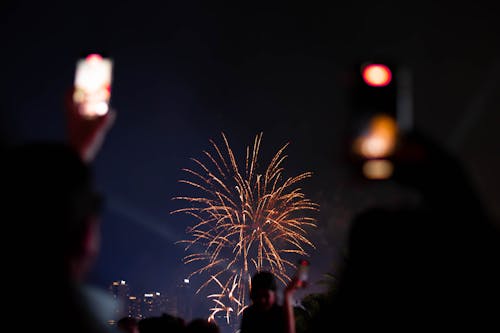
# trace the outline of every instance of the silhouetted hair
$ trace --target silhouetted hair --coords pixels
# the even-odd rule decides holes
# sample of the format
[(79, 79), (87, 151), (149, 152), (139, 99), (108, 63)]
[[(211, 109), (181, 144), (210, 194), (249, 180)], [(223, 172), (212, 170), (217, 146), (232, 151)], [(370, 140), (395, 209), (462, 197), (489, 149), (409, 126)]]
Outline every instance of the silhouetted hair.
[(2, 166), (3, 190), (7, 197), (7, 215), (14, 219), (9, 225), (17, 234), (26, 236), (25, 242), (38, 251), (54, 249), (55, 253), (69, 255), (78, 255), (80, 240), (85, 227), (85, 219), (90, 215), (96, 213), (100, 210), (100, 197), (93, 191), (91, 170), (80, 158), (78, 154), (67, 145), (58, 143), (32, 143), (10, 148), (5, 155), (5, 162)]
[(251, 299), (253, 299), (257, 290), (265, 289), (268, 290), (276, 291), (277, 288), (275, 276), (270, 272), (266, 271), (260, 271), (255, 274), (252, 278), (250, 295)]
[(128, 332), (130, 332), (132, 328), (136, 326), (138, 327), (138, 321), (136, 318), (126, 316), (128, 317), (123, 317), (118, 320), (117, 323), (117, 327), (122, 330)]
[(175, 316), (167, 314), (162, 314), (161, 316), (149, 317), (143, 319), (139, 321), (139, 329), (140, 333), (163, 333), (167, 332), (172, 333), (178, 333), (185, 332), (186, 325), (184, 320), (180, 317)]
[(187, 329), (187, 333), (220, 333), (220, 330), (218, 325), (214, 322), (209, 321), (206, 319), (201, 318), (198, 318), (194, 319), (190, 322), (189, 323), (186, 328)]

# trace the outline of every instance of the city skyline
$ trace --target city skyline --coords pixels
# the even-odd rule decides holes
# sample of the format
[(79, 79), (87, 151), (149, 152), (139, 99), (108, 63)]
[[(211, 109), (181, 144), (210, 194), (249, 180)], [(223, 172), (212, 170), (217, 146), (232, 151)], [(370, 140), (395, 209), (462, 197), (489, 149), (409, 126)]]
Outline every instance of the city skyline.
[(184, 279), (182, 283), (178, 285), (175, 291), (168, 294), (151, 288), (146, 290), (138, 290), (130, 286), (126, 280), (120, 279), (111, 282), (107, 288), (114, 301), (114, 317), (109, 319), (109, 323), (113, 324), (122, 317), (132, 317), (139, 319), (150, 317), (159, 316), (165, 313), (175, 316), (178, 316), (189, 321), (192, 317), (191, 303), (189, 302), (191, 290), (188, 279)]

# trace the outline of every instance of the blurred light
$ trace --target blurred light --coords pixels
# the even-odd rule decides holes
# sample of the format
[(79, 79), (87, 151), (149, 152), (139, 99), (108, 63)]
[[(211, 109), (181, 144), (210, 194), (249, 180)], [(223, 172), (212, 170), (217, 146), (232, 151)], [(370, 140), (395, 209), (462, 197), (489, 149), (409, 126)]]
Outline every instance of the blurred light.
[(189, 284), (190, 283), (189, 279), (184, 279), (184, 283)]
[(152, 297), (155, 295), (151, 294), (144, 294), (144, 297)]
[(155, 295), (160, 296), (160, 293), (158, 292), (155, 293), (157, 294)]
[(134, 296), (130, 296), (129, 299), (131, 300), (135, 300), (138, 299)]
[(98, 54), (90, 54), (84, 59), (88, 62), (96, 62), (102, 60), (102, 56)]
[(118, 286), (119, 284), (119, 282), (115, 281), (113, 283), (114, 286)]
[(390, 83), (392, 78), (392, 74), (390, 70), (386, 65), (380, 64), (371, 64), (363, 68), (362, 73), (363, 78), (366, 83), (371, 86), (376, 87), (381, 87), (386, 86)]
[(109, 110), (109, 102), (111, 94), (112, 70), (113, 64), (111, 59), (105, 59), (97, 54), (92, 54), (78, 61), (75, 76), (75, 91), (73, 95), (73, 101), (79, 105), (79, 110), (82, 115), (89, 118), (105, 115)]
[(105, 102), (101, 102), (95, 105), (95, 113), (98, 115), (104, 115), (108, 112), (109, 108), (107, 103)]
[(75, 103), (82, 103), (85, 99), (85, 94), (83, 90), (79, 89), (78, 89), (74, 91), (73, 99)]
[(367, 134), (361, 136), (356, 139), (354, 143), (354, 151), (366, 158), (379, 158), (389, 156), (395, 150), (396, 140), (398, 131), (396, 122), (392, 117), (385, 115), (377, 115), (371, 119), (368, 129)]
[(362, 155), (366, 157), (379, 157), (384, 156), (388, 148), (388, 144), (386, 140), (382, 136), (370, 135), (364, 139), (361, 143), (361, 147), (360, 147)]
[(367, 179), (386, 179), (390, 177), (393, 172), (393, 165), (390, 161), (386, 160), (368, 160), (363, 165), (363, 173)]
[(91, 62), (87, 61), (78, 61), (77, 66), (75, 77), (75, 85), (77, 88), (84, 89), (86, 93), (91, 92), (103, 89), (110, 91), (112, 70), (112, 61), (109, 59), (95, 59)]
[(121, 285), (125, 285), (126, 283), (126, 281), (122, 280), (120, 282)]

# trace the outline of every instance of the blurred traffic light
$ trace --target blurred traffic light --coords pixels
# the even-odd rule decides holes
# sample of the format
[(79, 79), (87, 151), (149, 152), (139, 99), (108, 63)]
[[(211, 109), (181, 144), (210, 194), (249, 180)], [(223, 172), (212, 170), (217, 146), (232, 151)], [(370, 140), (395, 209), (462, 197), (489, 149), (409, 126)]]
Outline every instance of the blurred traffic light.
[(373, 179), (385, 179), (391, 176), (393, 168), (390, 158), (396, 148), (399, 134), (411, 126), (411, 88), (408, 71), (401, 67), (387, 62), (367, 62), (355, 65), (352, 71), (349, 90), (351, 119), (352, 129), (351, 127), (350, 151), (356, 161), (360, 162), (359, 166), (366, 178)]

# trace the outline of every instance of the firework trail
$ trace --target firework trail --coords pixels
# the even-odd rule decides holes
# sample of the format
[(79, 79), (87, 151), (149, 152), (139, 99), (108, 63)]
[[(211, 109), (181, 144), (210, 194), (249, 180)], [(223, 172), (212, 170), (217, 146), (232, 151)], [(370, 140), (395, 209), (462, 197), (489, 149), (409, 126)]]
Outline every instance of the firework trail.
[(258, 173), (258, 160), (262, 136), (262, 132), (256, 136), (252, 147), (247, 146), (244, 168), (240, 169), (226, 136), (222, 133), (224, 144), (221, 149), (214, 141), (210, 140), (214, 152), (203, 151), (207, 161), (205, 164), (198, 159), (192, 158), (199, 170), (183, 169), (192, 180), (185, 179), (178, 181), (188, 184), (201, 193), (197, 196), (180, 196), (172, 199), (185, 201), (188, 207), (176, 210), (171, 213), (186, 213), (197, 221), (194, 225), (186, 230), (191, 239), (180, 241), (186, 244), (186, 250), (194, 252), (184, 257), (184, 264), (198, 263), (200, 267), (193, 271), (191, 275), (206, 273), (211, 277), (199, 287), (198, 292), (213, 282), (221, 291), (208, 296), (215, 304), (208, 319), (215, 320), (215, 313), (224, 312), (228, 322), (231, 315), (239, 315), (246, 306), (246, 297), (252, 273), (265, 269), (271, 271), (282, 283), (287, 283), (290, 278), (287, 273), (287, 268), (295, 268), (295, 263), (286, 258), (291, 254), (298, 256), (308, 256), (304, 246), (315, 247), (307, 238), (306, 227), (316, 227), (316, 219), (308, 215), (320, 209), (318, 205), (305, 197), (300, 188), (295, 187), (297, 183), (312, 176), (312, 172), (305, 172), (294, 177), (284, 178), (282, 165), (287, 156), (283, 154), (288, 144), (286, 144), (275, 154), (264, 173)]

